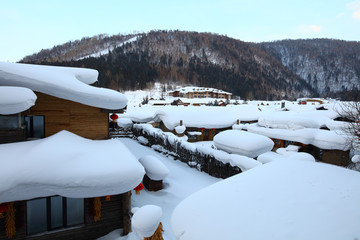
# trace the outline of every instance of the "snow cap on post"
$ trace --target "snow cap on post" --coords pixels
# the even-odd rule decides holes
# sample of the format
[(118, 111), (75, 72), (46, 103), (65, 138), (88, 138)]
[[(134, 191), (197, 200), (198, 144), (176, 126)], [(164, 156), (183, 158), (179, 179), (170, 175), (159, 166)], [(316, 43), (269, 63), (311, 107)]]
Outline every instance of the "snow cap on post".
[(162, 180), (169, 174), (169, 170), (159, 159), (154, 156), (150, 155), (147, 155), (140, 158), (139, 161), (143, 166), (145, 170), (146, 174), (150, 179), (158, 181), (158, 180)]
[(158, 227), (160, 223), (160, 220), (162, 216), (162, 209), (159, 207), (155, 205), (145, 205), (144, 207), (138, 208), (134, 211), (132, 212), (135, 212), (132, 218), (132, 228), (137, 234), (141, 239), (144, 238), (150, 237), (154, 234)]

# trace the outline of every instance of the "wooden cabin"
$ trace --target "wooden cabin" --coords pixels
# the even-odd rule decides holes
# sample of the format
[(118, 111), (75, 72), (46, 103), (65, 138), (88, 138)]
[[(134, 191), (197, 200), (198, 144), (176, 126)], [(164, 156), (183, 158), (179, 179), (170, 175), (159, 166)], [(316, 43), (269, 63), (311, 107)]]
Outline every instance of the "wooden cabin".
[(348, 166), (350, 162), (350, 152), (348, 149), (347, 151), (337, 150), (321, 149), (311, 144), (303, 144), (299, 142), (290, 141), (286, 140), (271, 138), (274, 142), (274, 146), (273, 151), (275, 151), (279, 148), (284, 148), (290, 145), (295, 145), (300, 147), (298, 152), (305, 152), (310, 154), (318, 161), (322, 162), (339, 166)]
[(109, 136), (109, 130), (108, 126), (109, 120), (108, 111), (103, 109), (86, 105), (76, 102), (55, 97), (43, 93), (35, 92), (38, 97), (35, 107), (34, 106), (21, 114), (24, 118), (27, 129), (28, 138), (41, 138), (50, 136), (62, 130), (67, 130), (80, 136), (91, 139), (107, 139)]
[[(25, 111), (8, 115), (0, 115), (1, 123), (9, 123), (0, 127), (0, 143), (10, 143), (48, 137), (62, 130), (66, 130), (82, 137), (97, 140), (109, 138), (109, 113), (121, 113), (123, 108), (126, 104), (121, 94), (115, 91), (107, 89), (102, 89), (98, 92), (94, 91), (86, 92), (88, 87), (84, 88), (85, 101), (89, 100), (89, 104), (56, 96), (58, 92), (67, 91), (61, 88), (55, 92), (49, 87), (49, 95), (47, 91), (47, 78), (51, 78), (53, 69), (60, 76), (64, 70), (64, 78), (68, 78), (71, 71), (73, 75), (71, 80), (76, 81), (75, 76), (87, 83), (91, 82), (86, 78), (98, 78), (94, 71), (71, 68), (67, 69), (48, 66), (41, 66), (33, 65), (0, 63), (0, 85), (11, 86), (13, 79), (17, 87), (22, 84), (31, 90), (32, 84), (29, 80), (44, 81), (44, 85), (40, 84), (42, 92), (35, 91), (37, 98), (35, 105)], [(28, 240), (95, 239), (105, 235), (113, 230), (122, 228), (124, 236), (131, 231), (130, 219), (131, 197), (131, 191), (126, 193), (106, 197), (86, 198), (68, 198), (56, 195), (44, 197), (40, 196), (30, 199), (8, 203), (0, 203), (0, 239)], [(27, 76), (26, 68), (34, 69), (34, 76)], [(39, 70), (48, 73), (46, 77), (35, 75)], [(13, 65), (19, 73), (13, 72)], [(70, 86), (68, 95), (71, 96), (71, 88)], [(103, 107), (95, 106), (99, 102)], [(109, 103), (114, 105), (107, 109)], [(2, 77), (1, 73), (9, 74)], [(102, 95), (105, 100), (101, 103)], [(92, 96), (92, 92), (97, 92)], [(121, 109), (116, 109), (117, 105)], [(35, 83), (34, 87), (38, 88)]]

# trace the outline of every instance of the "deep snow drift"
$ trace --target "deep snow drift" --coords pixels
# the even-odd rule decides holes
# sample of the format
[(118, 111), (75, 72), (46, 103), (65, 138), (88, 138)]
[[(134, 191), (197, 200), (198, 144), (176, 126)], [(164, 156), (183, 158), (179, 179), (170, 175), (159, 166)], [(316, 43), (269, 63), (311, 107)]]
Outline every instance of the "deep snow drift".
[(204, 189), (192, 195), (180, 203), (176, 208), (172, 216), (172, 227), (178, 240), (217, 239), (249, 239), (256, 240), (270, 239), (283, 240), (326, 239), (330, 240), (347, 239), (357, 239), (360, 235), (360, 230), (358, 226), (360, 215), (360, 209), (358, 205), (360, 201), (360, 173), (328, 164), (293, 160), (295, 161), (278, 161), (266, 164), (234, 176)]

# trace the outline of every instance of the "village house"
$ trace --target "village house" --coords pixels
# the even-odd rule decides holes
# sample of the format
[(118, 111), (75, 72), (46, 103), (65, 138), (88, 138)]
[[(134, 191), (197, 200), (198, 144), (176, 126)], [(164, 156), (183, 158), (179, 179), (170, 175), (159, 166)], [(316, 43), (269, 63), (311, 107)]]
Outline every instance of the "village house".
[(221, 90), (213, 88), (197, 87), (182, 87), (184, 88), (177, 89), (173, 91), (168, 91), (168, 95), (173, 97), (194, 98), (213, 98), (230, 100), (232, 95), (231, 93)]
[(320, 111), (315, 109), (311, 111), (293, 113), (290, 111), (285, 111), (274, 114), (265, 115), (260, 118), (258, 124), (248, 126), (247, 129), (250, 132), (255, 133), (269, 137), (274, 141), (274, 150), (286, 147), (290, 145), (294, 145), (299, 147), (299, 152), (303, 152), (310, 153), (316, 160), (327, 163), (342, 166), (347, 166), (350, 161), (350, 146), (346, 135), (341, 131), (341, 127), (344, 122), (335, 121), (331, 119), (337, 116), (335, 112), (328, 110), (324, 110)]
[[(0, 239), (95, 239), (121, 227), (125, 236), (130, 230), (131, 190), (140, 183), (145, 173), (143, 167), (123, 144), (115, 140), (108, 140), (109, 113), (120, 113), (127, 103), (126, 97), (120, 93), (112, 90), (88, 86), (97, 80), (98, 72), (90, 69), (70, 68), (10, 63), (0, 63), (0, 90), (1, 94), (0, 115), (0, 138), (1, 142), (0, 147), (1, 162), (0, 175)], [(115, 149), (122, 152), (121, 158), (113, 159)]]
[[(218, 133), (232, 128), (234, 124), (244, 121), (257, 121), (260, 111), (255, 109), (251, 109), (247, 106), (238, 106), (230, 108), (225, 107), (205, 106), (190, 106), (188, 107), (169, 107), (156, 111), (153, 118), (153, 126), (160, 128), (163, 132), (171, 132), (180, 137), (185, 136), (189, 142), (208, 141), (212, 141), (214, 136)], [(245, 117), (244, 112), (248, 112)]]

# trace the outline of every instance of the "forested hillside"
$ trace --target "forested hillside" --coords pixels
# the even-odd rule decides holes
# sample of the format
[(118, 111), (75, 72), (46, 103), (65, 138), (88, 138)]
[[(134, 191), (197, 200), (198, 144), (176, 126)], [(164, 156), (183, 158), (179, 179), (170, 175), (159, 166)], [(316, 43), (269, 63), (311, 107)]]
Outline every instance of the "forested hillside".
[(322, 96), (342, 97), (346, 99), (352, 99), (359, 95), (360, 83), (360, 42), (354, 42), (326, 39), (312, 39), (308, 40), (286, 40), (259, 44), (261, 48), (269, 53), (281, 62), (285, 66), (302, 78), (308, 83)]
[(278, 99), (283, 98), (292, 99), (303, 96), (340, 97), (354, 98), (360, 87), (359, 79), (360, 65), (360, 43), (325, 39), (303, 40), (287, 40), (261, 44), (248, 43), (217, 34), (177, 31), (151, 31), (153, 32), (127, 35), (117, 35), (111, 36), (101, 35), (73, 42), (69, 42), (24, 58), (22, 62), (70, 66), (90, 67), (99, 70), (99, 85), (113, 89), (128, 90), (143, 89), (151, 86), (154, 82), (187, 84), (219, 88), (245, 99)]

